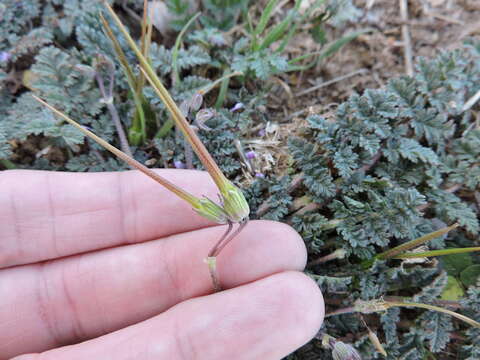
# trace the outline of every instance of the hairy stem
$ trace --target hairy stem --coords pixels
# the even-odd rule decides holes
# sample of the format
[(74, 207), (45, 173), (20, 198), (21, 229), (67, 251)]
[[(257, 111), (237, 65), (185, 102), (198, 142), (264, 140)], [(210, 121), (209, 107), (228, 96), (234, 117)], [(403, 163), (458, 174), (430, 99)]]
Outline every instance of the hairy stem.
[(132, 153), (126, 136), (121, 123), (118, 112), (116, 108), (113, 103), (113, 90), (115, 78), (115, 69), (113, 63), (105, 57), (103, 57), (104, 61), (101, 62), (107, 66), (109, 78), (109, 83), (108, 92), (105, 88), (104, 79), (100, 73), (100, 69), (97, 69), (95, 76), (101, 93), (103, 98), (103, 101), (106, 105), (109, 111), (111, 116), (118, 135), (120, 140), (121, 150), (129, 156), (133, 158), (133, 154)]

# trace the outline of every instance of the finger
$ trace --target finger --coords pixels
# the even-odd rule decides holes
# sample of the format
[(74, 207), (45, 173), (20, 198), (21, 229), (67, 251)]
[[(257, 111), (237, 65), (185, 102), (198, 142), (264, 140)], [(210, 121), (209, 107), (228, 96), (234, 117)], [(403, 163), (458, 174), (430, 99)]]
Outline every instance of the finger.
[[(119, 247), (57, 260), (47, 263), (22, 266), (0, 270), (0, 358), (4, 355), (13, 356), (22, 352), (37, 352), (99, 336), (149, 318), (186, 299), (210, 293), (212, 286), (207, 267), (202, 261), (223, 231), (225, 227), (211, 227), (188, 233), (178, 234), (165, 239)], [(222, 284), (226, 288), (237, 286), (282, 271), (303, 269), (306, 261), (306, 251), (303, 241), (295, 231), (284, 224), (266, 221), (253, 221), (218, 257), (218, 269)]]
[[(319, 329), (323, 319), (324, 310), (322, 296), (316, 284), (304, 274), (292, 272), (284, 272), (228, 291), (184, 302), (166, 312), (151, 319), (116, 332), (87, 342), (50, 351), (41, 355), (42, 360), (112, 359), (121, 360), (154, 359), (190, 360), (243, 359), (279, 360), (305, 343), (314, 336)], [(27, 355), (13, 360), (35, 360), (39, 358), (34, 355)]]
[[(72, 173), (33, 171), (5, 171), (0, 174), (0, 240), (0, 268), (16, 265), (36, 262), (123, 244), (141, 242), (180, 232), (188, 231), (212, 224), (195, 213), (189, 204), (177, 197), (138, 171), (103, 173)], [(213, 199), (217, 197), (215, 187), (207, 173), (189, 170), (158, 170), (159, 174), (181, 187), (198, 196), (207, 195)]]

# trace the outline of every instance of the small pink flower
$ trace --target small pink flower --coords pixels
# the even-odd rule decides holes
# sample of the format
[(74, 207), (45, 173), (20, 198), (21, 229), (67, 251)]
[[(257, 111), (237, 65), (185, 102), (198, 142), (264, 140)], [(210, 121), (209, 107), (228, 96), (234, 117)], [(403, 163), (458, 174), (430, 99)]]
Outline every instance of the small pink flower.
[(173, 162), (175, 163), (174, 164), (175, 168), (180, 169), (185, 169), (186, 167), (184, 163), (181, 161), (177, 160)]
[(253, 151), (248, 151), (248, 153), (247, 151), (245, 155), (246, 157), (246, 158), (250, 160), (255, 158), (256, 157), (256, 153)]

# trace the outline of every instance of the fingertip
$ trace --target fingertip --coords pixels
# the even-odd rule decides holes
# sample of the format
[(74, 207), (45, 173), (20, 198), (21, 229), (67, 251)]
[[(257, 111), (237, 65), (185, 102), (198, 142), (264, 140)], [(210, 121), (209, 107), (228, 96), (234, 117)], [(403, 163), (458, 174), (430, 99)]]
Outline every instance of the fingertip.
[[(303, 273), (296, 271), (286, 271), (272, 275), (251, 283), (228, 290), (203, 297), (189, 300), (168, 311), (170, 317), (176, 313), (180, 322), (184, 325), (178, 338), (183, 340), (194, 339), (184, 348), (193, 349), (192, 353), (198, 354), (202, 348), (207, 349), (205, 358), (216, 359), (233, 357), (237, 359), (278, 359), (283, 358), (305, 344), (317, 334), (322, 324), (324, 316), (324, 304), (321, 292), (316, 283)], [(241, 354), (234, 352), (237, 347), (243, 349)], [(223, 344), (217, 349), (214, 344)], [(197, 335), (192, 335), (192, 328)]]
[[(285, 271), (267, 277), (250, 284), (212, 295), (203, 299), (209, 299), (218, 298), (211, 303), (232, 304), (237, 301), (243, 309), (241, 325), (231, 326), (236, 331), (251, 342), (250, 350), (244, 354), (246, 358), (278, 359), (286, 356), (311, 340), (319, 331), (324, 319), (324, 303), (322, 294), (317, 284), (305, 274), (297, 271)], [(233, 310), (224, 305), (221, 311), (221, 318), (226, 319), (239, 318), (228, 313), (240, 313), (238, 308)], [(237, 335), (236, 340), (242, 339)], [(273, 348), (271, 344), (278, 344)], [(252, 339), (264, 339), (255, 341)]]
[(292, 228), (285, 224), (273, 221), (256, 220), (250, 222), (243, 232), (228, 246), (225, 249), (219, 257), (218, 262), (219, 270), (222, 274), (222, 285), (226, 288), (237, 286), (249, 282), (277, 273), (285, 271), (299, 271), (304, 269), (307, 259), (307, 253), (305, 245), (299, 234)]
[(264, 224), (272, 230), (271, 239), (275, 240), (275, 243), (269, 245), (280, 247), (284, 253), (288, 255), (290, 270), (294, 270), (303, 271), (306, 265), (307, 259), (307, 251), (305, 243), (299, 233), (289, 225), (284, 223), (273, 221), (263, 220), (259, 223)]
[(313, 279), (303, 273), (291, 271), (284, 274), (282, 281), (282, 291), (290, 303), (287, 304), (289, 310), (290, 322), (297, 325), (297, 329), (296, 336), (298, 339), (299, 346), (303, 345), (315, 336), (318, 332), (323, 322), (325, 311), (323, 296), (320, 289)]
[(39, 354), (24, 354), (15, 357), (9, 360), (38, 360), (39, 358)]

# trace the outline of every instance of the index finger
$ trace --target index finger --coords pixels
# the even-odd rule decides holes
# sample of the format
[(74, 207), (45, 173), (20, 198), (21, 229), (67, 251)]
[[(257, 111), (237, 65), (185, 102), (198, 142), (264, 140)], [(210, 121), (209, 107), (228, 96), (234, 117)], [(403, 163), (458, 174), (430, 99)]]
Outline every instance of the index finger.
[[(126, 244), (142, 242), (211, 225), (212, 223), (198, 215), (191, 209), (190, 205), (144, 175), (137, 171), (98, 173), (69, 173), (41, 171), (13, 170), (0, 173), (0, 268), (35, 262)], [(205, 172), (189, 170), (172, 170), (164, 169), (157, 171), (164, 177), (195, 195), (200, 196), (205, 195), (215, 199), (217, 192), (213, 182)]]

